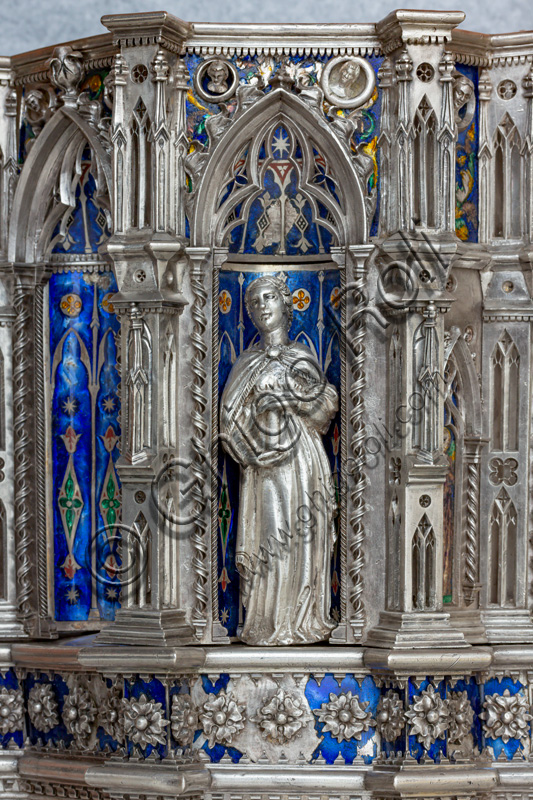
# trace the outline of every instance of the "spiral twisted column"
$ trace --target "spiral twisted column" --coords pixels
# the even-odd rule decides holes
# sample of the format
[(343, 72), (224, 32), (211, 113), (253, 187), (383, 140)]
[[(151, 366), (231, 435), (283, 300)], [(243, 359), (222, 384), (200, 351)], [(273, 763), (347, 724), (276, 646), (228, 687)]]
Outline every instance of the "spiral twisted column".
[(19, 280), (15, 288), (13, 302), (16, 315), (13, 330), (13, 376), (15, 499), (15, 542), (17, 585), (17, 599), (20, 616), (26, 626), (34, 612), (33, 597), (33, 582), (34, 562), (32, 553), (34, 518), (34, 471), (32, 457), (34, 446), (32, 431), (33, 425), (33, 417), (31, 411), (33, 407), (33, 373), (30, 353), (33, 329), (33, 292)]
[(466, 604), (471, 605), (475, 602), (480, 588), (479, 581), (479, 510), (480, 488), (480, 441), (465, 441), (465, 448), (467, 475), (466, 506), (466, 518), (464, 552), (463, 593)]
[(191, 312), (193, 327), (190, 339), (193, 347), (191, 366), (193, 377), (191, 388), (193, 404), (192, 417), (192, 460), (191, 467), (193, 478), (192, 490), (194, 517), (191, 539), (193, 554), (192, 566), (194, 571), (192, 622), (197, 638), (202, 637), (207, 621), (209, 594), (209, 524), (206, 512), (210, 487), (208, 489), (208, 461), (210, 448), (208, 437), (209, 426), (207, 419), (208, 395), (206, 359), (208, 351), (206, 339), (207, 319), (205, 311), (208, 297), (204, 282), (204, 254), (191, 254), (192, 265), (191, 274), (191, 286), (193, 301)]
[(366, 617), (363, 599), (364, 583), (363, 579), (365, 530), (364, 526), (366, 474), (364, 469), (365, 461), (365, 450), (364, 389), (367, 382), (364, 369), (366, 354), (365, 348), (367, 299), (366, 292), (367, 271), (363, 262), (370, 250), (365, 247), (365, 253), (354, 254), (355, 263), (353, 271), (353, 280), (349, 286), (351, 297), (352, 312), (347, 325), (347, 357), (350, 367), (351, 379), (349, 389), (351, 408), (349, 418), (351, 431), (350, 446), (353, 467), (350, 471), (351, 488), (350, 493), (349, 525), (347, 535), (349, 556), (348, 573), (348, 600), (347, 617), (355, 639), (360, 638)]

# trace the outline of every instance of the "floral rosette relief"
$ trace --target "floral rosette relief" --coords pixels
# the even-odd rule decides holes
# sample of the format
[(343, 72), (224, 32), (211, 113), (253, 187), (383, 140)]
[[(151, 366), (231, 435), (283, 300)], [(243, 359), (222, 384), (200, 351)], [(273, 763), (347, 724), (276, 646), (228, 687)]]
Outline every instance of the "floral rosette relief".
[(125, 740), (124, 727), (123, 701), (118, 690), (114, 689), (104, 700), (100, 708), (98, 720), (99, 724), (108, 735), (120, 744), (123, 744)]
[(138, 698), (125, 699), (122, 701), (124, 718), (124, 734), (132, 743), (143, 749), (149, 745), (154, 747), (166, 744), (166, 734), (165, 727), (169, 725), (169, 721), (164, 716), (163, 707), (161, 703), (151, 700), (150, 701), (144, 693)]
[(467, 753), (473, 749), (473, 737), (471, 732), (474, 721), (474, 712), (467, 691), (455, 691), (450, 693), (448, 700), (448, 706), (450, 715), (449, 720), (448, 739), (448, 743), (455, 751), (460, 750)]
[(93, 729), (93, 724), (95, 720), (97, 711), (95, 703), (92, 697), (88, 691), (80, 686), (74, 685), (70, 690), (69, 694), (65, 697), (62, 714), (63, 721), (67, 730), (73, 737), (75, 742), (78, 747), (85, 747)]
[(22, 691), (13, 689), (8, 689), (3, 686), (0, 692), (0, 734), (5, 735), (22, 729), (23, 723), (24, 708)]
[(172, 700), (171, 725), (172, 736), (180, 747), (185, 747), (191, 745), (193, 741), (195, 733), (199, 726), (199, 719), (198, 712), (190, 695), (184, 694), (176, 694)]
[(280, 688), (276, 694), (266, 699), (259, 709), (253, 721), (257, 723), (263, 737), (274, 744), (286, 744), (297, 736), (301, 736), (301, 732), (308, 719), (303, 699), (296, 695), (292, 695)]
[(383, 740), (392, 743), (399, 737), (405, 727), (405, 719), (403, 703), (399, 696), (396, 692), (389, 690), (386, 695), (380, 698), (377, 710), (377, 728)]
[(40, 732), (47, 733), (59, 724), (58, 706), (53, 687), (49, 684), (35, 684), (29, 692), (28, 701), (28, 711), (31, 723)]
[(221, 690), (218, 695), (211, 695), (203, 705), (199, 718), (205, 735), (208, 741), (208, 747), (213, 748), (217, 743), (226, 746), (230, 746), (236, 736), (244, 727), (244, 705), (237, 702), (232, 692), (227, 694), (225, 690)]
[(332, 692), (329, 696), (329, 702), (322, 704), (320, 709), (313, 711), (323, 725), (322, 733), (329, 732), (339, 742), (355, 739), (360, 740), (363, 734), (376, 725), (376, 721), (372, 717), (372, 713), (368, 711), (369, 701), (360, 701), (358, 697), (349, 692), (336, 695)]
[(418, 742), (428, 751), (437, 739), (443, 737), (449, 727), (449, 710), (447, 704), (435, 690), (434, 686), (429, 685), (427, 689), (416, 696), (406, 715), (411, 725), (409, 734), (417, 737)]
[(529, 722), (533, 719), (529, 712), (529, 706), (526, 698), (520, 694), (512, 694), (507, 688), (502, 695), (494, 694), (486, 696), (484, 703), (484, 710), (479, 717), (484, 720), (483, 730), (486, 737), (494, 740), (500, 738), (506, 745), (512, 738), (521, 741), (528, 739), (529, 733)]

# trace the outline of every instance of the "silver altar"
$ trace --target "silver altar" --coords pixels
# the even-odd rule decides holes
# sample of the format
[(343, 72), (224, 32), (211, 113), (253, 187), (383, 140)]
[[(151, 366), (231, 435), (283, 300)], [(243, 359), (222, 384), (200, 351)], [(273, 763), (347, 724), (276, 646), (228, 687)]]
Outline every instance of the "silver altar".
[[(533, 316), (533, 32), (486, 36), (460, 29), (463, 12), (401, 10), (374, 24), (233, 25), (185, 22), (164, 12), (105, 16), (108, 33), (0, 60), (0, 535), (3, 543), (0, 582), (0, 796), (6, 800), (52, 796), (95, 800), (179, 797), (210, 800), (352, 800), (484, 798), (530, 800), (532, 794), (533, 630), (531, 323)], [(325, 285), (329, 279), (339, 365), (330, 399), (338, 392), (340, 414), (330, 449), (338, 466), (335, 561), (331, 572), (333, 620), (323, 643), (304, 646), (247, 646), (238, 640), (245, 615), (240, 600), (221, 608), (234, 553), (220, 549), (221, 528), (229, 514), (221, 498), (220, 403), (222, 353), (242, 358), (247, 319), (243, 288), (258, 276), (293, 274), (292, 303), (302, 312), (316, 302), (316, 325), (298, 328), (307, 343), (327, 326)], [(112, 414), (115, 400), (100, 396), (107, 361), (114, 347), (113, 379), (120, 381), (121, 431), (95, 428), (96, 415)], [(78, 357), (88, 379), (57, 407), (57, 385)], [(224, 337), (223, 316), (241, 297), (234, 341)], [(71, 422), (82, 400), (90, 411), (83, 430)], [(59, 317), (54, 287), (68, 285)], [(103, 314), (117, 326), (102, 337)], [(100, 563), (100, 540), (114, 552)], [(308, 584), (321, 595), (329, 577)], [(269, 196), (263, 188), (267, 167), (273, 176)], [(90, 310), (76, 286), (95, 299)], [(90, 225), (98, 232), (97, 246), (90, 246)], [(104, 471), (107, 495), (97, 495)]]

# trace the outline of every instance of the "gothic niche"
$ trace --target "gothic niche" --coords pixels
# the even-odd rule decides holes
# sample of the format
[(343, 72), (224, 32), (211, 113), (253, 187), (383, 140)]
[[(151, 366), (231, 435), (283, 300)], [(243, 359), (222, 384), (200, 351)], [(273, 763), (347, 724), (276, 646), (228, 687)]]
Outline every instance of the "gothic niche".
[[(345, 200), (334, 169), (320, 147), (292, 121), (271, 121), (237, 150), (226, 175), (217, 202), (217, 238), (228, 251), (228, 267), (224, 263), (219, 271), (218, 302), (219, 369), (218, 381), (221, 410), (220, 434), (224, 445), (218, 448), (219, 480), (217, 541), (218, 576), (217, 616), (232, 637), (238, 634), (251, 643), (277, 644), (324, 639), (341, 618), (341, 554), (343, 533), (341, 523), (341, 408), (340, 367), (343, 342), (341, 311), (341, 276), (337, 265), (329, 258), (330, 249), (343, 243), (342, 207)], [(228, 401), (250, 391), (249, 382), (255, 381), (254, 396), (272, 386), (278, 386), (282, 373), (291, 378), (295, 358), (298, 375), (293, 424), (305, 439), (307, 426), (311, 425), (318, 472), (325, 470), (322, 480), (313, 469), (305, 493), (315, 496), (315, 507), (300, 501), (292, 509), (279, 508), (279, 519), (271, 518), (260, 507), (261, 466), (249, 490), (239, 480), (240, 453), (235, 448), (235, 436), (250, 447), (250, 432), (238, 431), (231, 420)], [(308, 563), (306, 538), (313, 538), (320, 583), (302, 584), (288, 604), (301, 609), (301, 619), (275, 624), (265, 616), (271, 609), (269, 598), (281, 552), (286, 548), (303, 564)], [(263, 325), (250, 304), (255, 285), (265, 287), (278, 298), (283, 297), (288, 327), (279, 346), (265, 350), (259, 331)], [(257, 519), (258, 537), (261, 525), (269, 532), (254, 544), (246, 541), (245, 531), (252, 518)], [(296, 528), (313, 526), (313, 537), (297, 537)], [(321, 399), (308, 397), (311, 383), (322, 387)], [(263, 411), (272, 418), (280, 409), (277, 388), (272, 409)], [(261, 602), (250, 581), (252, 571), (259, 586), (262, 573)], [(269, 481), (283, 466), (275, 467), (275, 457), (270, 470), (262, 468)], [(314, 594), (323, 597), (323, 608), (309, 612), (315, 602)], [(253, 569), (246, 552), (251, 550), (259, 560)], [(298, 508), (309, 516), (307, 522), (294, 518)], [(266, 365), (264, 352), (273, 354)]]

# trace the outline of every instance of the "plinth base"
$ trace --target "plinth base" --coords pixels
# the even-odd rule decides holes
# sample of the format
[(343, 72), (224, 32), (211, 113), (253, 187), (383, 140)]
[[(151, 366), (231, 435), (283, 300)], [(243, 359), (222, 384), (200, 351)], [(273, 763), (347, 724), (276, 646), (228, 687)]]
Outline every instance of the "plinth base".
[(426, 649), (434, 647), (440, 649), (470, 647), (462, 632), (452, 627), (450, 623), (450, 614), (445, 612), (383, 612), (380, 616), (378, 626), (370, 631), (366, 640), (365, 645), (391, 649)]
[(481, 617), (481, 613), (479, 609), (450, 609), (450, 623), (455, 629), (463, 632), (464, 636), (468, 643), (473, 645), (480, 644), (486, 644), (488, 640), (484, 624)]
[(524, 609), (499, 609), (490, 609), (482, 611), (482, 619), (484, 623), (488, 642), (497, 644), (515, 643), (517, 644), (529, 642), (533, 642), (533, 625), (530, 612)]
[(113, 623), (98, 634), (95, 640), (96, 644), (122, 644), (156, 646), (177, 646), (190, 644), (196, 641), (193, 629), (186, 620), (184, 611), (177, 609), (154, 609), (133, 607), (119, 610)]

